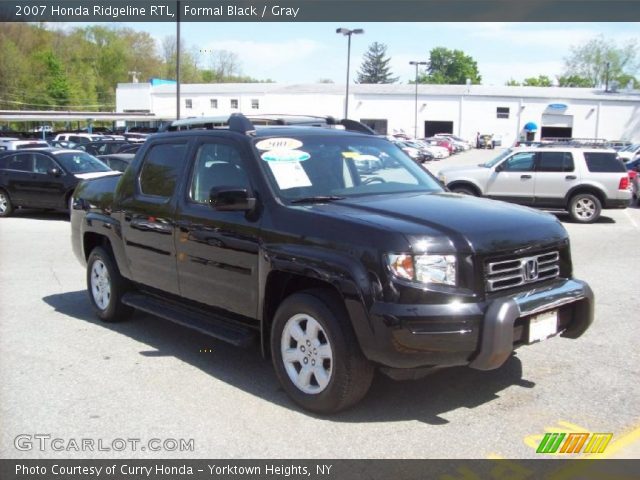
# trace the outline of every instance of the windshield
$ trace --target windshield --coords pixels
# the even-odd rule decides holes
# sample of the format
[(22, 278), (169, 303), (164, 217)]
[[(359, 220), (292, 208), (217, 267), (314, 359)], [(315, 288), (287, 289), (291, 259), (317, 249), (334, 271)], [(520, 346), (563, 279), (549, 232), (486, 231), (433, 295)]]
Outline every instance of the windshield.
[(282, 138), (256, 139), (255, 146), (270, 182), (283, 199), (290, 201), (315, 198), (329, 200), (366, 195), (408, 192), (442, 192), (442, 188), (436, 180), (417, 165), (399, 148), (391, 142), (384, 139), (372, 137), (328, 135), (313, 135)]
[(483, 164), (480, 165), (487, 168), (490, 168), (494, 166), (500, 162), (512, 153), (512, 149), (506, 149), (502, 152), (496, 157), (491, 160), (488, 161)]
[(111, 169), (101, 161), (85, 152), (77, 152), (55, 153), (56, 157), (67, 171), (73, 174), (79, 173), (100, 172), (111, 171)]

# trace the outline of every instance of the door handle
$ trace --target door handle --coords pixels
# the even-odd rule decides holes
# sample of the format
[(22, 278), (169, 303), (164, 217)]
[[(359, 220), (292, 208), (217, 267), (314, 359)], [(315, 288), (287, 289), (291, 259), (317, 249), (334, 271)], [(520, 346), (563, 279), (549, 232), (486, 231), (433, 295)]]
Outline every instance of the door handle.
[(574, 180), (578, 178), (574, 175), (568, 175), (564, 178), (568, 180)]
[(527, 174), (523, 174), (522, 176), (521, 174), (521, 179), (531, 179), (532, 177), (531, 175)]

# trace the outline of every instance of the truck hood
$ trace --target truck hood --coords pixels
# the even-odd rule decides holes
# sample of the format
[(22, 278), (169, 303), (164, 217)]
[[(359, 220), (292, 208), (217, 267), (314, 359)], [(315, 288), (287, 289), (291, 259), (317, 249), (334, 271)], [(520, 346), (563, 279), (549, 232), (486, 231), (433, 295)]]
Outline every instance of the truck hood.
[(568, 235), (560, 222), (551, 214), (503, 202), (464, 195), (444, 193), (417, 193), (354, 198), (337, 201), (328, 204), (310, 206), (312, 210), (330, 215), (345, 216), (388, 230), (392, 230), (405, 235), (413, 246), (421, 242), (443, 246), (447, 245), (454, 251), (484, 253), (536, 248), (566, 240)]

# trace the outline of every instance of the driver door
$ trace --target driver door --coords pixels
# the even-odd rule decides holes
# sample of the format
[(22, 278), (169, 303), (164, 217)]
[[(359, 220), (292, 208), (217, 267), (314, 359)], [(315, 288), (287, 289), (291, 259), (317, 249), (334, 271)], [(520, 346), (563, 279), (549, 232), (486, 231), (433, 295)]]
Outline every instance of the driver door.
[(534, 200), (535, 174), (535, 164), (536, 152), (517, 152), (506, 159), (494, 168), (489, 178), (487, 186), (487, 196), (496, 199), (522, 204), (532, 204)]

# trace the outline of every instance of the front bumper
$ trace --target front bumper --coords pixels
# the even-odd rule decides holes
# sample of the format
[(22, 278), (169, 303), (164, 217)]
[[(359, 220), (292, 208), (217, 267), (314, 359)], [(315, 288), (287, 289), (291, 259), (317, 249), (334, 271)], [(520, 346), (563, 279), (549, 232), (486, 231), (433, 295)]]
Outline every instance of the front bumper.
[(577, 338), (585, 332), (593, 321), (594, 298), (592, 290), (585, 282), (569, 279), (558, 279), (542, 286), (524, 292), (475, 303), (455, 303), (436, 305), (403, 305), (387, 303), (375, 303), (370, 311), (372, 338), (361, 342), (362, 349), (369, 359), (383, 366), (393, 368), (412, 368), (465, 365), (482, 370), (488, 370), (500, 367), (517, 347), (527, 343), (529, 318), (533, 315), (552, 310), (558, 309), (558, 333), (567, 338)]

